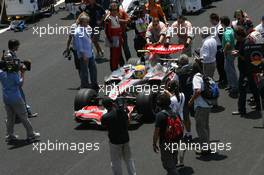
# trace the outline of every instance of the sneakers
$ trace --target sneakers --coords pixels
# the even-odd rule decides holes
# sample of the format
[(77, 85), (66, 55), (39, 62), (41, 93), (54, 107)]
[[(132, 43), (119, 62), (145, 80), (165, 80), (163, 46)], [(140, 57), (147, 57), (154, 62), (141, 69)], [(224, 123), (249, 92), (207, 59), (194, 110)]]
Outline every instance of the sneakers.
[(28, 136), (27, 140), (34, 140), (40, 137), (40, 133), (36, 132), (34, 132), (32, 136)]
[(192, 140), (192, 135), (189, 135), (185, 134), (183, 138), (184, 142), (186, 143), (190, 143)]
[(31, 114), (33, 113), (28, 113), (28, 118), (34, 118), (38, 116), (38, 113), (35, 113)]
[(9, 142), (13, 142), (18, 140), (18, 136), (16, 135), (8, 135), (7, 137), (6, 135), (5, 141), (9, 143)]
[(231, 113), (233, 114), (231, 115), (240, 115), (241, 117), (245, 117), (246, 116), (246, 112), (235, 111)]
[(212, 154), (212, 152), (209, 148), (209, 150), (195, 150), (195, 154), (201, 156), (207, 156)]

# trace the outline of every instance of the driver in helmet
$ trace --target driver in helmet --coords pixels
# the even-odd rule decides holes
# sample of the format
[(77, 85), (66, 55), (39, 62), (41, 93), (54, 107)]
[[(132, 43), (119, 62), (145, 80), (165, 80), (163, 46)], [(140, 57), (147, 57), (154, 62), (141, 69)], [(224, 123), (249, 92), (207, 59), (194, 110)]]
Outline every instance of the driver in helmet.
[(143, 79), (144, 77), (147, 73), (146, 67), (143, 65), (138, 65), (133, 69), (135, 69), (133, 77), (136, 79)]

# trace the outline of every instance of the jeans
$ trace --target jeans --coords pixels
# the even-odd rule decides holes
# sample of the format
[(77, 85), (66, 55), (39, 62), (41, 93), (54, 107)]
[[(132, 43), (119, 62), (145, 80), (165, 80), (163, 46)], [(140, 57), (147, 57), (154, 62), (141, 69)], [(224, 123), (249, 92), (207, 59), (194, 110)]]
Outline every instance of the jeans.
[(131, 56), (131, 55), (128, 44), (128, 39), (127, 32), (124, 32), (124, 38), (123, 36), (124, 41), (123, 45), (123, 49), (126, 59), (127, 60), (132, 57)]
[(210, 76), (208, 77), (214, 78), (214, 74), (216, 66), (216, 63), (214, 62), (212, 63), (203, 63), (203, 72), (205, 76)]
[(26, 110), (28, 115), (31, 115), (32, 113), (30, 105), (27, 104), (25, 95), (23, 90), (21, 86), (20, 85), (19, 89), (22, 97), (25, 103)]
[(253, 79), (253, 75), (247, 74), (242, 73), (244, 72), (240, 72), (239, 83), (239, 94), (238, 105), (238, 109), (240, 113), (246, 113), (246, 103), (247, 91), (247, 87), (245, 82), (245, 78), (247, 78), (248, 82), (248, 86), (253, 94), (257, 109), (259, 110), (261, 109), (260, 96), (259, 91), (256, 84), (255, 80)]
[(232, 89), (233, 92), (236, 92), (238, 89), (238, 79), (237, 74), (234, 63), (235, 58), (233, 56), (229, 55), (228, 54), (225, 58), (225, 70), (227, 77), (228, 84)]
[(196, 130), (198, 135), (200, 144), (206, 143), (209, 144), (210, 133), (209, 124), (209, 120), (210, 108), (207, 108), (197, 107), (195, 111), (195, 112)]
[[(80, 65), (80, 70), (81, 84), (81, 88), (88, 88), (89, 86), (89, 78), (90, 77), (91, 84), (93, 87), (97, 86), (97, 70), (95, 60), (92, 56), (92, 58), (89, 58), (88, 64), (84, 63), (83, 58), (79, 59), (81, 60)], [(91, 76), (88, 77), (88, 74)]]
[(172, 153), (170, 150), (165, 150), (165, 143), (160, 143), (160, 148), (161, 158), (162, 164), (164, 168), (167, 171), (167, 175), (179, 175), (179, 173), (177, 169), (177, 166), (178, 152), (176, 151)]
[(218, 48), (216, 56), (216, 61), (217, 69), (219, 76), (219, 82), (227, 83), (226, 73), (224, 67), (225, 63), (224, 65), (225, 60), (224, 55), (222, 48), (223, 47), (218, 46)]
[(5, 109), (7, 113), (7, 120), (6, 124), (7, 128), (7, 136), (13, 136), (14, 134), (14, 130), (15, 118), (18, 117), (22, 123), (25, 128), (27, 132), (27, 136), (29, 137), (34, 135), (33, 130), (33, 129), (29, 120), (28, 119), (27, 113), (24, 101), (22, 100), (18, 102), (13, 104), (5, 104)]
[(121, 163), (122, 157), (125, 162), (127, 168), (128, 174), (129, 175), (136, 175), (136, 171), (134, 161), (132, 158), (129, 143), (122, 144), (118, 145), (110, 143), (110, 148), (111, 164), (112, 170), (114, 175), (122, 175), (122, 168)]

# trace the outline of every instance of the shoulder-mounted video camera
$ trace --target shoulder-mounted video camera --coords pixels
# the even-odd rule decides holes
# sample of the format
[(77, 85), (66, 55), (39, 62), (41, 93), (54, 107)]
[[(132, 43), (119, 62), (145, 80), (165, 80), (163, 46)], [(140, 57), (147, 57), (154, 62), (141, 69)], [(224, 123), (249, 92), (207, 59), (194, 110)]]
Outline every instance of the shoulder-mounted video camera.
[(31, 69), (31, 61), (27, 60), (22, 60), (14, 58), (11, 58), (13, 57), (9, 55), (5, 55), (5, 51), (3, 51), (2, 61), (1, 59), (0, 62), (0, 69), (6, 72), (18, 72), (22, 70), (25, 71), (30, 71)]

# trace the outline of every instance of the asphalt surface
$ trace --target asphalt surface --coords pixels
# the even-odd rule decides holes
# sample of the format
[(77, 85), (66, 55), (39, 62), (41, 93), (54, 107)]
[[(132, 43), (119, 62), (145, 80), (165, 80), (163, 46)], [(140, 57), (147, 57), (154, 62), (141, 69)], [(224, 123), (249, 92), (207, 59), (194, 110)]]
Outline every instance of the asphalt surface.
[[(94, 175), (111, 175), (108, 141), (106, 132), (91, 126), (84, 126), (75, 123), (72, 116), (73, 112), (73, 100), (77, 91), (73, 89), (79, 86), (79, 80), (76, 72), (73, 68), (73, 62), (68, 61), (62, 57), (62, 53), (66, 46), (66, 35), (60, 35), (46, 36), (41, 38), (37, 35), (33, 35), (33, 26), (62, 25), (70, 25), (74, 21), (61, 19), (67, 16), (67, 12), (61, 11), (59, 13), (49, 18), (42, 19), (37, 23), (29, 25), (29, 29), (21, 33), (7, 32), (0, 34), (0, 49), (6, 49), (8, 40), (15, 37), (21, 41), (21, 46), (18, 53), (19, 57), (25, 59), (31, 58), (33, 65), (32, 71), (27, 73), (24, 87), (28, 102), (32, 105), (32, 109), (40, 114), (38, 118), (31, 119), (34, 128), (41, 133), (41, 137), (40, 142), (48, 143), (48, 140), (52, 142), (99, 143), (100, 148), (99, 151), (87, 151), (83, 154), (73, 151), (46, 151), (41, 154), (35, 150), (33, 152), (33, 144), (27, 144), (22, 140), (16, 145), (8, 145), (4, 142), (5, 132), (5, 114), (3, 103), (0, 103), (0, 139), (0, 175), (77, 175), (81, 174)], [(230, 99), (227, 95), (223, 90), (218, 103), (226, 109), (220, 113), (214, 113), (210, 115), (211, 140), (214, 142), (232, 143), (232, 151), (222, 151), (205, 159), (198, 158), (192, 151), (186, 152), (185, 163), (185, 167), (180, 169), (181, 175), (189, 175), (193, 174), (200, 175), (260, 175), (264, 174), (264, 130), (260, 128), (261, 124), (261, 119), (255, 113), (251, 112), (249, 118), (242, 118), (230, 115), (232, 111), (237, 109), (237, 100)], [(152, 142), (153, 124), (144, 124), (138, 128), (134, 128), (130, 131), (132, 152), (136, 162), (136, 166), (138, 174), (147, 175), (159, 175), (166, 174), (161, 165), (160, 156), (152, 152)], [(194, 26), (205, 26), (209, 24), (208, 15), (213, 12), (233, 17), (233, 12), (238, 8), (244, 9), (252, 18), (256, 25), (264, 11), (263, 1), (259, 0), (235, 0), (231, 1), (225, 0), (214, 3), (213, 7), (198, 15), (188, 16)], [(98, 79), (102, 81), (104, 77), (110, 73), (108, 60), (100, 60), (98, 67)], [(25, 131), (21, 124), (16, 126), (15, 130), (21, 139), (25, 138)], [(133, 48), (133, 32), (129, 32), (129, 44), (134, 57), (136, 54)], [(198, 47), (201, 41), (198, 35), (194, 42), (194, 47)], [(193, 121), (193, 136), (196, 137), (195, 124)], [(105, 49), (105, 56), (109, 56), (108, 49)]]

